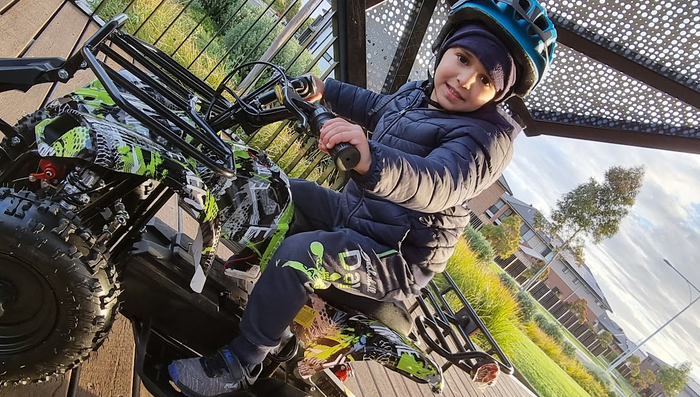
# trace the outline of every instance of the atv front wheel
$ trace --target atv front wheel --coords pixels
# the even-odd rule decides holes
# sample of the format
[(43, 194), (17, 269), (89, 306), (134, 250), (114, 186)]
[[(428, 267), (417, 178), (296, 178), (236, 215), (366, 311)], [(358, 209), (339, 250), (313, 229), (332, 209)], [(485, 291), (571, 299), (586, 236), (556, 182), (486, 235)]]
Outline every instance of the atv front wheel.
[(77, 218), (63, 212), (57, 204), (40, 200), (31, 192), (0, 188), (0, 384), (47, 380), (51, 375), (63, 373), (84, 361), (92, 351), (101, 345), (113, 323), (117, 308), (117, 297), (120, 291), (115, 269), (101, 251), (94, 247), (94, 238), (90, 232), (81, 229)]

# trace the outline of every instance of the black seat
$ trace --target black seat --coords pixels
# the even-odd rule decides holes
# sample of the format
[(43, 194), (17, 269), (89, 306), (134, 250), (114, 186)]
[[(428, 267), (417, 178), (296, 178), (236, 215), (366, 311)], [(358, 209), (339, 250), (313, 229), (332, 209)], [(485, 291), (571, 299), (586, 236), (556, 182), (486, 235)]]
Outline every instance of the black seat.
[(413, 322), (405, 304), (401, 302), (383, 302), (345, 292), (334, 287), (323, 290), (316, 290), (315, 293), (330, 304), (341, 309), (346, 308), (353, 309), (369, 316), (388, 326), (394, 330), (404, 335), (408, 335), (412, 330)]

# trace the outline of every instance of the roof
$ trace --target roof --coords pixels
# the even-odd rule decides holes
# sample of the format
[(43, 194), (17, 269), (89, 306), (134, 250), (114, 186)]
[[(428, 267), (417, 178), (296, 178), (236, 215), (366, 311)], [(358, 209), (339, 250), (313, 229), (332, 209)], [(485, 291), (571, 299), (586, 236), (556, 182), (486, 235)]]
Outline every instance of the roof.
[(647, 352), (647, 357), (651, 360), (655, 362), (661, 367), (673, 367), (665, 362), (658, 357), (651, 353)]
[(533, 249), (529, 247), (523, 245), (519, 245), (519, 249), (529, 256), (546, 262), (546, 259), (539, 253)]
[[(605, 309), (612, 311), (610, 305), (590, 269), (585, 263), (580, 265), (574, 260), (572, 255), (567, 251), (563, 251), (560, 257), (565, 265), (572, 271), (579, 275), (580, 279), (588, 286), (590, 291), (596, 296)], [(551, 247), (553, 245), (551, 240), (542, 234), (536, 231), (534, 224), (535, 215), (540, 212), (530, 204), (527, 204), (509, 194), (504, 193), (501, 197), (505, 200), (516, 213), (518, 213), (531, 229), (538, 233), (541, 239)]]
[(614, 339), (616, 340), (616, 344), (620, 346), (625, 350), (628, 346), (627, 341), (628, 339), (624, 331), (615, 321), (611, 319), (607, 312), (606, 312), (598, 316), (597, 320), (601, 325), (604, 328), (612, 334)]
[(535, 214), (540, 212), (530, 204), (527, 204), (509, 194), (503, 194), (501, 197), (514, 209), (529, 226), (534, 230), (534, 222)]
[(509, 195), (513, 196), (513, 193), (509, 185), (506, 180), (504, 175), (502, 175), (498, 178), (497, 182), (501, 184), (501, 185)]

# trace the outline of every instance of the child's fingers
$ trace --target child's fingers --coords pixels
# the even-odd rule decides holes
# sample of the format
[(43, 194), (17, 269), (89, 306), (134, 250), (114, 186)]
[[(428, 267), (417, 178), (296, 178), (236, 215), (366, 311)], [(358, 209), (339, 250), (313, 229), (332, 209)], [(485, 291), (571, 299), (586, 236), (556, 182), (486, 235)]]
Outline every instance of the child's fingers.
[(351, 124), (344, 120), (340, 118), (336, 118), (330, 120), (325, 123), (320, 132), (319, 141), (322, 144), (328, 149), (332, 148), (337, 142), (337, 140), (331, 144), (331, 137), (335, 136), (342, 133)]

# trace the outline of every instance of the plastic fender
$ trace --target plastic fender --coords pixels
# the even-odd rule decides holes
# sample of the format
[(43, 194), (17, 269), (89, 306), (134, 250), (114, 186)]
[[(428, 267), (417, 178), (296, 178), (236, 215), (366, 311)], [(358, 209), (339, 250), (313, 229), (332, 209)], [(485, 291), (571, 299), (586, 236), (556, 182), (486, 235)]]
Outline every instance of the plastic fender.
[(303, 308), (294, 320), (291, 330), (305, 346), (304, 358), (299, 364), (298, 369), (301, 377), (309, 377), (321, 370), (349, 361), (374, 361), (419, 383), (428, 383), (434, 392), (439, 392), (445, 386), (441, 367), (417, 347), (407, 338), (380, 322), (362, 314), (351, 315), (327, 303), (315, 295), (311, 295), (311, 303)]
[(372, 360), (419, 383), (428, 383), (434, 392), (438, 393), (445, 387), (441, 368), (427, 355), (416, 346), (409, 339), (383, 324), (362, 314), (352, 316), (348, 319), (346, 325), (349, 329), (359, 331), (362, 335), (359, 343), (348, 355), (353, 361), (365, 361)]

